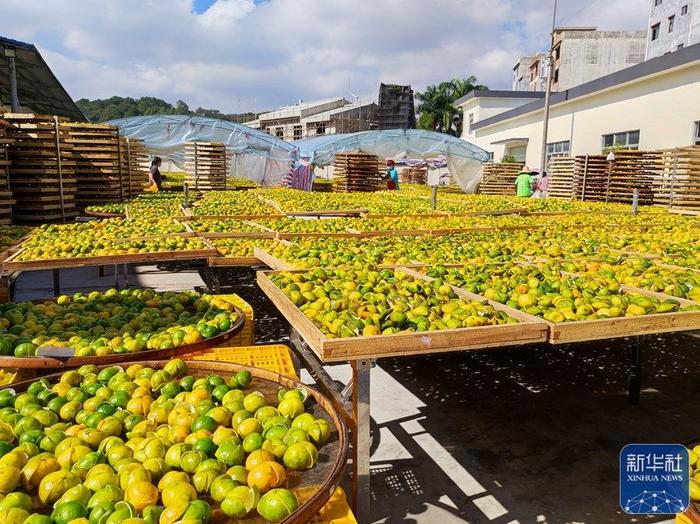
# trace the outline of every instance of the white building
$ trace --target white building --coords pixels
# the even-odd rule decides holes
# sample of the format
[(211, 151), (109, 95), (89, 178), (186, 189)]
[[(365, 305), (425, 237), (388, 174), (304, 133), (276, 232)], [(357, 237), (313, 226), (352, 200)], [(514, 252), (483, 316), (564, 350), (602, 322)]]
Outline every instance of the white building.
[[(700, 43), (642, 63), (552, 95), (548, 137), (548, 147), (551, 154), (571, 155), (600, 154), (605, 148), (616, 145), (649, 150), (700, 144)], [(534, 168), (540, 165), (544, 99), (543, 94), (511, 91), (476, 91), (455, 102), (463, 111), (466, 124), (463, 128), (462, 138), (492, 153), (494, 160), (500, 161), (504, 155), (512, 156)]]
[(276, 110), (261, 114), (256, 120), (244, 123), (246, 126), (261, 130), (288, 141), (297, 140), (325, 134), (346, 133), (369, 130), (376, 121), (377, 106), (374, 102), (366, 103), (359, 102), (351, 103), (342, 97), (310, 102), (300, 102), (294, 105), (282, 107)]
[(650, 0), (649, 24), (646, 54), (647, 59), (663, 55), (695, 44), (700, 43), (700, 0)]

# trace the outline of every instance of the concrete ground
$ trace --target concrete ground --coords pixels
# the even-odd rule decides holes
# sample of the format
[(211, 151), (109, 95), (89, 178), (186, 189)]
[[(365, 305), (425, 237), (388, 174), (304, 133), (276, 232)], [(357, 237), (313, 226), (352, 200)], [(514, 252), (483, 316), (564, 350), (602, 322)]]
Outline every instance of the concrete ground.
[[(700, 391), (700, 368), (697, 364), (700, 344), (696, 338), (677, 334), (651, 337), (645, 353), (642, 403), (638, 406), (628, 405), (626, 389), (632, 358), (632, 341), (623, 339), (558, 347), (543, 345), (412, 358), (381, 359), (372, 371), (372, 522), (387, 523), (595, 523), (661, 522), (670, 517), (627, 516), (618, 508), (618, 454), (624, 445), (635, 442), (684, 442), (700, 436), (700, 425), (694, 419)], [(219, 273), (223, 292), (236, 291), (255, 307), (256, 335), (260, 342), (284, 340), (289, 327), (254, 284), (250, 270), (224, 270)], [(141, 267), (129, 276), (129, 284), (168, 289), (181, 289), (205, 286), (197, 270), (171, 266), (179, 272), (162, 272), (153, 267)], [(51, 273), (22, 274), (17, 283), (17, 299), (51, 296)], [(63, 279), (66, 290), (76, 288), (83, 290), (113, 286), (113, 276), (99, 278), (95, 269), (69, 270)], [(346, 364), (327, 368), (334, 378), (345, 383), (351, 372)]]

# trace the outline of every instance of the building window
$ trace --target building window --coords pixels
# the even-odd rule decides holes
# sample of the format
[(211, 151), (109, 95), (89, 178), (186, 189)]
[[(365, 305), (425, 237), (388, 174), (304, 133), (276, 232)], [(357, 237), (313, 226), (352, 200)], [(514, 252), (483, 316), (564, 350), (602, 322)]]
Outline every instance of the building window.
[(640, 134), (639, 130), (614, 133), (603, 135), (602, 140), (602, 147), (604, 151), (610, 149), (616, 148), (627, 149), (639, 149), (639, 138)]
[(660, 24), (658, 23), (652, 26), (651, 27), (651, 40), (654, 41), (658, 39), (660, 30)]
[(283, 138), (284, 134), (284, 131), (282, 127), (278, 127), (276, 130), (275, 135), (276, 137)]
[(472, 113), (470, 113), (468, 119), (468, 132), (471, 132), (472, 130), (472, 126), (474, 122), (474, 114)]
[(547, 144), (547, 154), (548, 158), (555, 157), (564, 156), (568, 156), (570, 152), (570, 143), (567, 139), (567, 141), (562, 141), (550, 143)]
[(669, 33), (673, 32), (674, 27), (675, 15), (671, 15), (673, 16), (668, 17), (668, 31)]
[(487, 152), (488, 156), (488, 160), (487, 161), (493, 162), (494, 160), (494, 153), (492, 152)]
[(319, 123), (317, 126), (316, 131), (316, 135), (324, 135), (326, 132), (326, 124), (324, 123)]
[(559, 82), (559, 69), (556, 69), (554, 72), (553, 79), (553, 83), (555, 83), (555, 84)]
[(656, 7), (660, 5), (661, 5), (663, 0), (654, 0), (654, 6)]
[(688, 11), (688, 5), (683, 5), (681, 8), (681, 15), (686, 15)]
[(302, 138), (302, 126), (300, 125), (294, 125), (293, 130), (293, 138), (294, 140), (298, 140)]
[(700, 145), (700, 121), (696, 121), (694, 124), (694, 139), (693, 141), (694, 145)]

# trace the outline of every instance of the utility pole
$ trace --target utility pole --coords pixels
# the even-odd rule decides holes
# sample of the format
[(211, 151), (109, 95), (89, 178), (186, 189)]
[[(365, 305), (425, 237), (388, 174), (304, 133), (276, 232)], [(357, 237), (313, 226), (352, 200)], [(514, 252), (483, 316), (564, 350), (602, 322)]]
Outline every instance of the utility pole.
[(540, 169), (541, 174), (546, 170), (547, 150), (548, 126), (552, 80), (553, 75), (554, 61), (553, 51), (554, 41), (554, 35), (556, 19), (557, 4), (557, 0), (554, 1), (551, 36), (547, 59), (548, 61), (548, 68), (544, 107), (543, 126), (542, 143)]

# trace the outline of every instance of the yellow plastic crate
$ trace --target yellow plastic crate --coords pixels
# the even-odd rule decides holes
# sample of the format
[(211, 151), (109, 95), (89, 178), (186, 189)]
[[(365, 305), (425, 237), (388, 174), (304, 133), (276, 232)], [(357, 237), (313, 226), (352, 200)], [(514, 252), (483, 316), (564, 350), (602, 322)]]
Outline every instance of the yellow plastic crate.
[(188, 355), (184, 358), (195, 360), (220, 361), (261, 368), (294, 378), (298, 379), (289, 347), (282, 344), (276, 345), (264, 345), (237, 347), (223, 347), (213, 348)]
[(237, 294), (223, 294), (217, 296), (228, 302), (229, 302), (240, 308), (245, 317), (245, 323), (243, 328), (238, 334), (227, 341), (223, 347), (238, 346), (251, 346), (255, 344), (255, 321), (253, 308)]
[[(328, 503), (322, 508), (318, 515), (310, 520), (308, 524), (358, 524), (349, 506), (345, 493), (340, 486), (336, 488)], [(310, 497), (314, 492), (316, 488), (310, 487), (306, 487), (293, 490), (302, 503)]]

